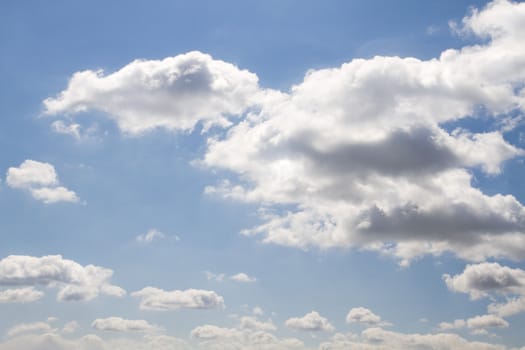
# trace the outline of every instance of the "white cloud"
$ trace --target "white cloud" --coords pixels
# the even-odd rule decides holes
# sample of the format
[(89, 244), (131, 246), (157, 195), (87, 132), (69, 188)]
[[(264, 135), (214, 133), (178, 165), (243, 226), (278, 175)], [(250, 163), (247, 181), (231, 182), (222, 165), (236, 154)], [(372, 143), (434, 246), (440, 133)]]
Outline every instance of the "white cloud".
[(333, 332), (334, 328), (329, 322), (326, 318), (322, 317), (318, 312), (313, 311), (300, 318), (291, 318), (286, 321), (285, 324), (287, 327), (299, 330), (306, 331), (320, 331)]
[(215, 281), (220, 282), (224, 281), (225, 275), (226, 274), (222, 273), (216, 274), (209, 271), (204, 271), (205, 274), (208, 281), (212, 281), (211, 280)]
[(509, 327), (509, 323), (500, 317), (493, 315), (486, 315), (476, 316), (467, 320), (467, 327), (474, 329), (497, 328), (505, 328)]
[(52, 330), (51, 326), (47, 323), (43, 322), (37, 322), (33, 323), (25, 323), (16, 325), (9, 329), (6, 333), (8, 337), (14, 337), (23, 333), (38, 333), (50, 331)]
[(147, 244), (152, 242), (156, 240), (160, 240), (165, 238), (165, 236), (163, 233), (156, 229), (152, 228), (147, 233), (139, 235), (136, 237), (136, 241), (140, 243)]
[(261, 307), (257, 306), (256, 306), (252, 309), (252, 313), (256, 316), (260, 316), (264, 315), (265, 312), (264, 311)]
[(230, 279), (237, 282), (249, 283), (254, 282), (257, 280), (255, 277), (252, 277), (248, 275), (245, 273), (237, 273), (237, 274), (230, 276)]
[(68, 87), (55, 98), (49, 98), (44, 101), (46, 115), (66, 114), (70, 115), (89, 110), (96, 110), (104, 112), (115, 122), (123, 132), (136, 135), (157, 128), (186, 131), (193, 129), (198, 122), (203, 122), (205, 126), (218, 125), (229, 125), (228, 116), (241, 114), (250, 105), (252, 100), (258, 93), (258, 80), (256, 75), (202, 53), (196, 51), (160, 60), (136, 60), (114, 73), (106, 74), (102, 71), (93, 71), (89, 70), (75, 73), (70, 80)]
[(467, 326), (466, 321), (462, 319), (457, 319), (452, 322), (443, 322), (439, 324), (439, 329), (442, 330), (452, 330), (464, 328)]
[(76, 193), (62, 186), (53, 187), (52, 188), (46, 187), (41, 188), (31, 189), (31, 193), (34, 198), (38, 200), (42, 201), (47, 204), (61, 202), (78, 202), (79, 199)]
[(220, 350), (229, 349), (258, 350), (274, 350), (305, 349), (303, 342), (294, 338), (279, 338), (268, 332), (260, 330), (249, 329), (229, 328), (220, 327), (213, 325), (203, 325), (192, 330), (191, 337), (199, 341), (199, 346), (204, 349), (215, 349)]
[(265, 322), (257, 320), (257, 318), (255, 317), (245, 316), (240, 318), (240, 324), (239, 328), (242, 329), (258, 330), (263, 331), (275, 331), (276, 327), (271, 320), (269, 320)]
[(473, 133), (459, 129), (449, 132), (441, 124), (469, 116), (478, 117), (480, 105), (496, 122), (510, 111), (522, 108), (525, 97), (522, 90), (514, 88), (525, 82), (525, 49), (519, 45), (523, 25), (510, 25), (504, 21), (509, 17), (514, 23), (525, 23), (525, 4), (498, 1), (464, 21), (464, 28), (486, 28), (476, 34), (502, 32), (485, 44), (444, 51), (439, 58), (428, 60), (393, 57), (375, 57), (371, 59), (356, 59), (337, 68), (309, 71), (302, 82), (292, 88), (289, 94), (275, 94), (272, 102), (262, 103), (261, 109), (230, 129), (226, 136), (211, 139), (201, 164), (210, 168), (223, 169), (238, 175), (238, 179), (229, 179), (207, 188), (206, 192), (237, 200), (256, 202), (271, 209), (273, 204), (290, 204), (290, 212), (266, 211), (263, 224), (242, 233), (262, 236), (264, 242), (304, 248), (358, 247), (396, 256), (405, 265), (413, 259), (426, 254), (439, 255), (449, 250), (464, 259), (478, 261), (489, 257), (519, 259), (525, 258), (525, 207), (511, 195), (487, 195), (472, 186), (471, 168), (477, 168), (489, 175), (499, 174), (505, 161), (524, 155), (524, 151), (506, 142), (499, 131)]
[(343, 350), (347, 349), (380, 350), (418, 350), (422, 349), (435, 350), (503, 350), (508, 349), (504, 346), (500, 345), (473, 341), (469, 341), (455, 334), (446, 333), (428, 334), (409, 334), (387, 331), (380, 328), (368, 328), (359, 335), (351, 334), (346, 335), (342, 334), (337, 334), (333, 336), (332, 340), (321, 344), (318, 350)]
[(79, 325), (77, 321), (71, 321), (67, 323), (66, 323), (61, 330), (61, 333), (66, 334), (71, 334), (75, 332), (78, 329)]
[(175, 310), (183, 308), (194, 309), (207, 309), (224, 308), (224, 298), (213, 291), (193, 289), (166, 291), (158, 288), (150, 287), (146, 287), (139, 291), (132, 293), (132, 296), (141, 298), (140, 308), (144, 310)]
[(47, 204), (59, 202), (78, 202), (79, 199), (76, 193), (60, 185), (55, 169), (52, 164), (30, 160), (26, 160), (18, 167), (10, 167), (7, 172), (6, 179), (6, 183), (13, 188), (29, 191), (34, 198)]
[(98, 266), (90, 265), (83, 266), (72, 260), (64, 259), (59, 255), (37, 257), (18, 255), (12, 255), (0, 260), (0, 286), (39, 286), (56, 287), (60, 289), (57, 295), (57, 300), (62, 301), (78, 301), (83, 300), (87, 301), (93, 299), (101, 294), (112, 296), (121, 297), (127, 293), (121, 288), (110, 284), (110, 280), (113, 274), (112, 270)]
[(509, 325), (507, 321), (498, 316), (491, 314), (485, 315), (480, 315), (470, 318), (466, 320), (458, 319), (451, 323), (443, 322), (439, 324), (439, 330), (455, 330), (464, 328), (468, 328), (473, 330), (473, 334), (486, 334), (486, 328), (507, 328)]
[(360, 323), (370, 325), (377, 325), (381, 323), (381, 317), (375, 314), (370, 310), (366, 308), (360, 307), (352, 308), (347, 315), (346, 320), (347, 323)]
[(8, 289), (4, 290), (0, 290), (0, 303), (29, 303), (38, 300), (44, 296), (43, 292), (35, 289), (34, 287), (26, 287), (24, 288)]
[(520, 296), (512, 298), (508, 298), (505, 302), (497, 303), (498, 302), (491, 303), (488, 307), (488, 312), (499, 315), (499, 316), (504, 317), (513, 315), (525, 312), (525, 295)]
[(454, 276), (444, 274), (443, 278), (447, 286), (451, 291), (470, 294), (471, 299), (475, 300), (492, 295), (499, 294), (507, 295), (510, 294), (525, 294), (525, 271), (520, 269), (513, 269), (506, 266), (502, 266), (497, 263), (482, 263), (478, 264), (471, 264), (467, 265), (462, 273)]
[(94, 329), (102, 331), (124, 332), (128, 331), (145, 332), (149, 332), (159, 330), (159, 327), (151, 324), (144, 320), (132, 320), (124, 319), (120, 317), (108, 317), (110, 318), (98, 319), (94, 320), (91, 325)]
[(67, 124), (63, 121), (61, 120), (57, 120), (51, 124), (51, 127), (53, 131), (60, 134), (64, 134), (69, 135), (74, 137), (75, 139), (80, 140), (81, 138), (80, 129), (81, 131), (81, 125), (76, 123), (71, 123)]
[(177, 338), (165, 335), (154, 335), (148, 334), (141, 338), (117, 338), (105, 339), (92, 334), (88, 334), (78, 338), (66, 338), (54, 332), (51, 332), (39, 335), (25, 335), (9, 339), (4, 342), (0, 343), (0, 350), (69, 350), (73, 349), (78, 350), (146, 350), (150, 349), (161, 350), (189, 350), (187, 343)]

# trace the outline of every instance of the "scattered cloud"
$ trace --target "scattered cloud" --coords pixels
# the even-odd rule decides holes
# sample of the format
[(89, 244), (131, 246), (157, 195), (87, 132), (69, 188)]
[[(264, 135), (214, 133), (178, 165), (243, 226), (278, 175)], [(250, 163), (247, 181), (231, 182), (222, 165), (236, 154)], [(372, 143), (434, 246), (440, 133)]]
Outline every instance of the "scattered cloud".
[(0, 290), (0, 303), (28, 303), (33, 302), (40, 299), (44, 296), (43, 292), (38, 290), (33, 287), (27, 287), (23, 288), (9, 289), (4, 290)]
[(123, 297), (126, 293), (123, 289), (110, 283), (113, 271), (109, 269), (92, 265), (83, 266), (71, 260), (64, 259), (59, 255), (54, 255), (39, 257), (20, 255), (12, 255), (0, 260), (0, 286), (36, 286), (57, 287), (59, 290), (57, 297), (57, 301), (88, 301), (93, 299), (101, 294), (118, 297)]
[(77, 321), (71, 321), (67, 323), (62, 327), (61, 332), (63, 334), (71, 334), (75, 332), (79, 327), (79, 325)]
[(36, 322), (34, 323), (27, 323), (19, 324), (9, 329), (6, 334), (9, 337), (14, 337), (23, 333), (39, 333), (49, 331), (53, 330), (52, 329), (52, 328), (48, 323), (44, 322)]
[(78, 202), (79, 199), (76, 193), (60, 185), (54, 166), (48, 163), (40, 162), (32, 160), (26, 160), (18, 167), (10, 167), (7, 172), (6, 179), (7, 185), (13, 188), (25, 190), (31, 193), (34, 198), (47, 204), (59, 202)]
[[(501, 131), (475, 132), (462, 129), (448, 130), (442, 125), (467, 117), (490, 116), (494, 122), (523, 105), (523, 94), (515, 86), (525, 81), (524, 66), (525, 49), (515, 49), (519, 44), (525, 16), (525, 4), (497, 1), (490, 6), (465, 18), (461, 27), (479, 36), (491, 38), (485, 44), (445, 50), (438, 58), (428, 60), (379, 56), (369, 59), (355, 59), (338, 67), (309, 71), (302, 82), (294, 86), (289, 93), (276, 93), (261, 104), (259, 110), (229, 129), (225, 136), (210, 138), (208, 149), (200, 164), (211, 169), (221, 169), (239, 175), (207, 187), (206, 192), (235, 200), (259, 203), (266, 208), (260, 225), (242, 232), (246, 235), (262, 237), (263, 242), (301, 248), (357, 247), (395, 256), (403, 266), (424, 255), (439, 255), (449, 251), (466, 260), (478, 261), (491, 257), (519, 260), (525, 258), (525, 207), (512, 195), (487, 195), (473, 185), (472, 169), (477, 169), (489, 176), (500, 174), (504, 162), (524, 156), (524, 151), (506, 141)], [(289, 211), (278, 210), (277, 205), (288, 205)], [(500, 52), (513, 52), (502, 57)]]
[(237, 282), (246, 283), (250, 283), (255, 282), (258, 280), (254, 277), (250, 276), (243, 272), (232, 275), (228, 277), (225, 273), (220, 273), (216, 274), (209, 271), (204, 271), (204, 272), (206, 276), (207, 280), (212, 281), (222, 282), (227, 278), (230, 280)]
[(454, 276), (444, 274), (443, 278), (448, 288), (452, 291), (468, 294), (472, 300), (477, 300), (483, 298), (489, 298), (493, 301), (488, 307), (488, 313), (503, 317), (509, 316), (520, 313), (525, 312), (525, 271), (518, 268), (512, 268), (495, 263), (478, 263), (480, 264), (467, 265), (462, 273)]
[(226, 349), (267, 350), (272, 350), (305, 349), (304, 343), (296, 338), (279, 338), (268, 332), (251, 328), (239, 329), (241, 328), (226, 328), (213, 325), (203, 325), (192, 330), (191, 337), (199, 342), (198, 346), (204, 349), (215, 349), (219, 350)]
[(286, 321), (285, 325), (290, 328), (303, 331), (320, 331), (333, 332), (335, 328), (331, 325), (327, 319), (323, 317), (316, 311), (313, 311), (300, 318), (291, 318)]
[(230, 276), (230, 279), (237, 282), (250, 283), (255, 282), (257, 279), (248, 275), (245, 273), (237, 273), (237, 274)]
[(347, 323), (358, 323), (365, 324), (370, 326), (373, 325), (377, 325), (381, 324), (381, 317), (375, 314), (370, 310), (366, 308), (362, 307), (358, 307), (356, 308), (352, 308), (347, 315), (346, 320)]
[(264, 311), (261, 307), (257, 306), (252, 309), (252, 313), (256, 316), (260, 316), (264, 315), (265, 312)]
[(45, 115), (70, 115), (89, 110), (103, 111), (124, 132), (133, 136), (158, 128), (162, 128), (175, 131), (188, 131), (193, 129), (197, 123), (202, 122), (206, 128), (214, 125), (227, 126), (232, 123), (226, 117), (242, 114), (258, 94), (258, 79), (256, 75), (226, 62), (214, 59), (206, 54), (196, 51), (160, 60), (135, 60), (115, 73), (105, 74), (102, 70), (94, 71), (88, 70), (75, 73), (70, 80), (67, 88), (54, 98), (49, 98), (44, 101)]
[(466, 328), (472, 329), (474, 334), (486, 334), (486, 328), (507, 328), (509, 325), (507, 321), (498, 316), (491, 314), (481, 315), (470, 318), (466, 320), (460, 319), (455, 320), (451, 323), (443, 322), (439, 324), (439, 330), (455, 330), (459, 329)]
[(158, 288), (150, 287), (146, 287), (139, 291), (132, 293), (132, 296), (141, 298), (140, 307), (143, 310), (175, 310), (183, 308), (194, 309), (209, 309), (224, 308), (224, 298), (213, 291), (193, 289), (166, 291)]
[(135, 238), (138, 243), (147, 244), (154, 242), (152, 241), (160, 240), (164, 239), (166, 237), (163, 233), (158, 230), (154, 228), (147, 230), (147, 233), (139, 235)]
[(381, 350), (385, 349), (392, 350), (417, 350), (421, 349), (436, 350), (454, 350), (458, 349), (467, 350), (506, 350), (506, 346), (467, 340), (455, 334), (448, 333), (426, 334), (410, 334), (388, 331), (375, 327), (364, 330), (360, 335), (350, 334), (335, 334), (330, 341), (322, 343), (319, 347), (319, 350), (367, 349), (368, 350)]
[(187, 350), (191, 349), (186, 342), (175, 337), (164, 335), (155, 335), (147, 334), (140, 338), (115, 338), (105, 339), (93, 334), (88, 334), (78, 338), (65, 338), (61, 335), (54, 332), (49, 332), (42, 334), (31, 334), (19, 336), (9, 339), (4, 342), (0, 343), (0, 350), (41, 350), (45, 349), (60, 350), (69, 350), (73, 349), (84, 350), (142, 350), (146, 349), (165, 350)]
[(257, 320), (257, 318), (255, 317), (245, 316), (240, 318), (240, 324), (239, 328), (242, 329), (247, 329), (265, 331), (274, 331), (277, 329), (276, 327), (271, 320), (265, 321), (267, 322)]
[(209, 271), (204, 271), (205, 274), (208, 281), (215, 281), (220, 282), (224, 281), (225, 275), (226, 274), (222, 273), (216, 274)]
[(98, 319), (94, 320), (91, 325), (94, 329), (101, 331), (124, 332), (132, 331), (135, 332), (149, 332), (159, 330), (159, 327), (151, 324), (144, 320), (132, 320), (124, 319), (120, 317), (108, 317), (110, 318)]
[(451, 291), (469, 294), (471, 299), (475, 300), (495, 294), (525, 294), (525, 271), (520, 269), (513, 269), (506, 266), (503, 266), (498, 263), (481, 263), (477, 264), (471, 264), (467, 265), (462, 273), (454, 276), (446, 274), (442, 276), (447, 286)]

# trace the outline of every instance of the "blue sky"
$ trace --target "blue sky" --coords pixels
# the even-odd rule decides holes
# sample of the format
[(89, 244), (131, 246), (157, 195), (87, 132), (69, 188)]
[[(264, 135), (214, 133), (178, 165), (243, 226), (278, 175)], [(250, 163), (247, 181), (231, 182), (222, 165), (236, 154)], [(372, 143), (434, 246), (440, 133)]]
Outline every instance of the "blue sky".
[(46, 344), (54, 349), (516, 349), (525, 346), (525, 236), (524, 150), (525, 50), (520, 39), (525, 31), (525, 3), (505, 1), (468, 1), (426, 2), (405, 0), (396, 2), (378, 1), (224, 1), (85, 2), (77, 1), (4, 1), (0, 6), (0, 117), (0, 214), (0, 350), (41, 349)]

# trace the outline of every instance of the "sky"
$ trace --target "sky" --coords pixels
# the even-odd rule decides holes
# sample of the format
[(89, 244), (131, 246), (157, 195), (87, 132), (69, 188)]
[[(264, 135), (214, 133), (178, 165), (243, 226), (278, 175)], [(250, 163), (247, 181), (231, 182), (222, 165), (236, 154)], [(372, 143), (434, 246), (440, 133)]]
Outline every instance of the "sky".
[(0, 350), (228, 349), (411, 350), (428, 349), (525, 350), (525, 165), (525, 2), (503, 0), (485, 1), (354, 1), (163, 1), (6, 1), (0, 5)]

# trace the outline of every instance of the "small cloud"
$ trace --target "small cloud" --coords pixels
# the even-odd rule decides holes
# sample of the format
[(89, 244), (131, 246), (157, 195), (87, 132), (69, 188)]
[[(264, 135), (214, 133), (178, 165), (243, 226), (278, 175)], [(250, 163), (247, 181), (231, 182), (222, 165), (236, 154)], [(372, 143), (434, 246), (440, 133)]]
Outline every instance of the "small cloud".
[(265, 312), (264, 311), (261, 307), (257, 306), (253, 308), (252, 313), (257, 316), (265, 315), (264, 314)]
[(332, 332), (336, 329), (332, 326), (326, 318), (322, 317), (318, 312), (313, 311), (300, 318), (292, 318), (288, 319), (285, 323), (286, 326), (293, 329), (305, 331), (321, 331)]
[(204, 275), (205, 274), (208, 281), (214, 281), (221, 282), (224, 280), (225, 276), (226, 275), (222, 273), (216, 274), (209, 271), (204, 271)]
[(171, 310), (176, 310), (184, 308), (189, 309), (217, 309), (224, 308), (224, 298), (213, 291), (192, 289), (165, 291), (165, 290), (153, 287), (146, 287), (139, 291), (133, 293), (132, 296), (141, 298), (140, 307), (141, 310), (156, 310), (160, 311)]
[(160, 240), (165, 238), (164, 234), (158, 230), (154, 228), (151, 229), (147, 231), (149, 232), (142, 234), (136, 237), (136, 241), (139, 243), (144, 244), (148, 244), (154, 242), (152, 241)]
[(75, 192), (68, 189), (60, 184), (57, 174), (53, 165), (48, 163), (31, 160), (26, 160), (18, 167), (10, 167), (7, 172), (6, 177), (6, 182), (8, 186), (12, 188), (24, 190), (30, 193), (34, 199), (41, 201), (47, 204), (62, 202), (79, 202), (79, 199)]
[(237, 281), (235, 282), (251, 283), (256, 281), (257, 279), (254, 277), (250, 276), (245, 273), (240, 273), (230, 276), (230, 280)]
[(425, 31), (427, 35), (432, 36), (440, 32), (440, 27), (432, 25), (431, 25), (427, 27)]

